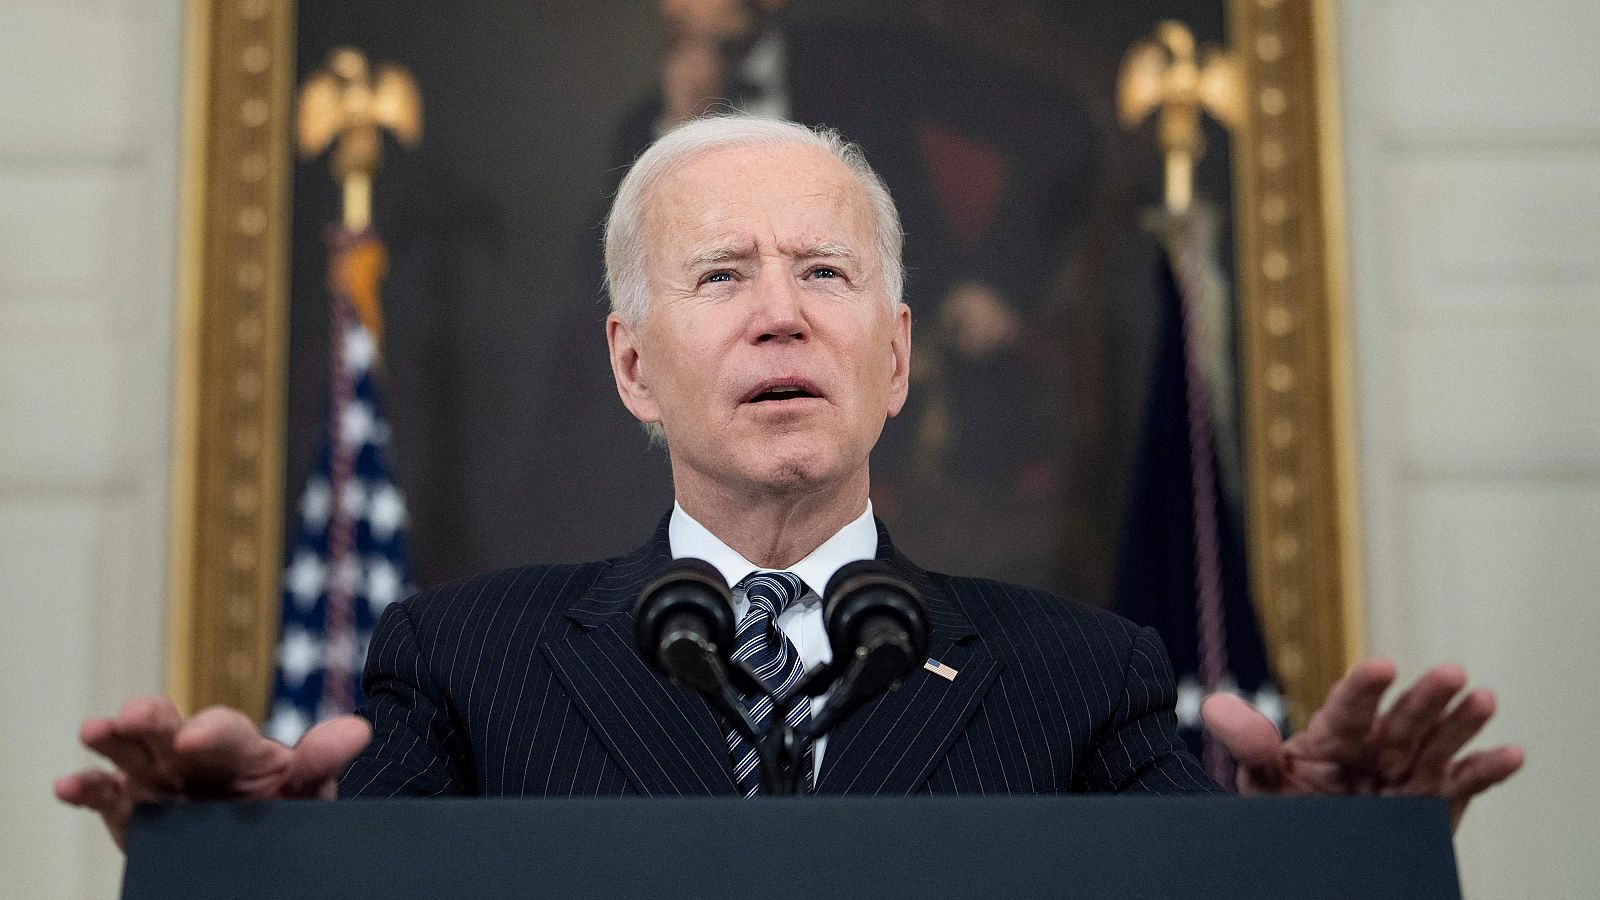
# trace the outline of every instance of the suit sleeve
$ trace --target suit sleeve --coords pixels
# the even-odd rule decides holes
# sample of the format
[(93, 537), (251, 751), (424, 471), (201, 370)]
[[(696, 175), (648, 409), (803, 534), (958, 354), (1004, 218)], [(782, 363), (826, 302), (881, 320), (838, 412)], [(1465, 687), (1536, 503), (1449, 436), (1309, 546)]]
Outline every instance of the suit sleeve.
[(1124, 677), (1118, 706), (1102, 737), (1092, 750), (1085, 776), (1088, 791), (1172, 794), (1225, 792), (1206, 773), (1178, 735), (1175, 711), (1176, 687), (1166, 652), (1154, 630), (1146, 626), (1134, 637), (1124, 669)]
[(367, 699), (361, 713), (373, 726), (373, 739), (346, 770), (339, 780), (339, 797), (433, 796), (472, 791), (471, 754), (452, 716), (446, 698), (433, 679), (420, 646), (411, 613), (403, 602), (386, 609), (373, 633), (362, 681)]

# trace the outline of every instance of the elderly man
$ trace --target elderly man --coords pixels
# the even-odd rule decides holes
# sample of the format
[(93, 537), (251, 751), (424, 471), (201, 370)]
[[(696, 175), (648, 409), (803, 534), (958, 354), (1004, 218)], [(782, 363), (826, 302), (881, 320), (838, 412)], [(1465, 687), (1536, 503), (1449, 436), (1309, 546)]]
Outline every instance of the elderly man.
[[(776, 120), (731, 117), (696, 121), (667, 134), (641, 156), (620, 187), (606, 230), (607, 279), (614, 307), (606, 327), (613, 373), (624, 405), (668, 447), (677, 503), (647, 544), (625, 557), (580, 565), (532, 566), (478, 577), (419, 594), (388, 609), (375, 632), (366, 669), (367, 709), (317, 726), (292, 750), (264, 738), (240, 712), (213, 708), (186, 719), (159, 697), (131, 701), (116, 718), (86, 721), (81, 740), (115, 764), (116, 772), (86, 771), (57, 781), (61, 799), (101, 811), (119, 841), (132, 803), (192, 795), (264, 798), (297, 796), (699, 794), (753, 792), (749, 747), (698, 696), (664, 682), (634, 651), (629, 610), (642, 586), (673, 557), (705, 558), (733, 585), (740, 644), (783, 661), (784, 678), (828, 658), (818, 592), (844, 563), (882, 558), (920, 589), (930, 610), (934, 653), (955, 675), (926, 672), (861, 709), (809, 749), (808, 783), (816, 793), (1216, 791), (1175, 735), (1173, 682), (1156, 636), (1108, 614), (1028, 588), (925, 571), (896, 551), (869, 503), (869, 456), (885, 422), (907, 399), (912, 314), (902, 302), (901, 237), (895, 205), (860, 153), (835, 135)], [(1518, 769), (1522, 751), (1509, 747), (1458, 755), (1494, 710), (1488, 691), (1466, 692), (1459, 668), (1435, 667), (1380, 714), (1394, 668), (1382, 660), (1359, 666), (1337, 685), (1306, 731), (1282, 742), (1269, 722), (1232, 696), (1207, 701), (1205, 720), (1239, 760), (1244, 792), (1440, 794), (1460, 812), (1472, 797)]]

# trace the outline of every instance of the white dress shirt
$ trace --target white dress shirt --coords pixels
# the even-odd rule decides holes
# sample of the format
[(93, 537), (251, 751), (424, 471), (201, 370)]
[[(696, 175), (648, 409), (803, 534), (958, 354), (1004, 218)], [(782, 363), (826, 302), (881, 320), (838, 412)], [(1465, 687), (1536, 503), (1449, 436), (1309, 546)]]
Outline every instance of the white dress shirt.
[[(869, 500), (865, 511), (801, 560), (785, 570), (793, 573), (805, 583), (807, 591), (778, 618), (777, 625), (793, 644), (807, 670), (831, 660), (831, 648), (825, 630), (820, 593), (837, 570), (850, 562), (876, 558), (878, 536)], [(716, 568), (732, 587), (754, 572), (773, 571), (753, 564), (694, 519), (675, 503), (668, 526), (669, 548), (673, 558), (694, 557), (704, 560)], [(818, 780), (827, 738), (825, 734), (814, 741), (813, 784)], [(733, 606), (736, 623), (742, 619), (749, 605), (743, 589), (733, 591)], [(817, 715), (827, 697), (812, 698), (812, 715)]]

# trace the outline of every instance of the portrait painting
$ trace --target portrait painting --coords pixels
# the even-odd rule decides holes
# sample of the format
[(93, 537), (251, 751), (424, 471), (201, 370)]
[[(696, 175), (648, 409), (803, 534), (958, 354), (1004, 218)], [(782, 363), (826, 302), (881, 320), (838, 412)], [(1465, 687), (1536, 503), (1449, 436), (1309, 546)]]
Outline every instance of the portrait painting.
[[(265, 213), (282, 236), (263, 288), (278, 303), (259, 362), (274, 408), (199, 397), (260, 420), (266, 455), (253, 477), (271, 510), (245, 517), (260, 549), (226, 612), (207, 609), (197, 574), (180, 663), (199, 686), (268, 683), (278, 610), (332, 416), (330, 265), (346, 195), (326, 153), (291, 153), (292, 88), (327, 70), (336, 51), (354, 48), (371, 70), (403, 70), (420, 105), (420, 140), (385, 131), (370, 191), (370, 230), (381, 243), (370, 389), (382, 410), (385, 475), (403, 502), (404, 578), (386, 581), (384, 597), (530, 561), (571, 561), (616, 555), (647, 537), (673, 502), (667, 457), (619, 402), (607, 357), (601, 236), (609, 202), (630, 162), (658, 136), (694, 116), (767, 115), (834, 130), (855, 143), (886, 184), (901, 214), (912, 348), (910, 400), (886, 425), (872, 457), (871, 506), (909, 557), (941, 570), (1031, 584), (1108, 609), (1181, 600), (1194, 583), (1195, 508), (1164, 500), (1191, 487), (1167, 470), (1185, 414), (1170, 377), (1185, 337), (1163, 225), (1170, 188), (1159, 110), (1131, 120), (1118, 98), (1129, 50), (1175, 21), (1196, 58), (1231, 49), (1247, 116), (1233, 128), (1201, 114), (1191, 183), (1210, 295), (1207, 416), (1216, 517), (1202, 529), (1223, 547), (1220, 578), (1242, 605), (1231, 622), (1274, 658), (1291, 703), (1330, 680), (1350, 653), (1342, 483), (1300, 478), (1342, 452), (1327, 261), (1336, 232), (1312, 202), (1326, 181), (1318, 109), (1276, 106), (1292, 79), (1317, 80), (1316, 4), (1173, 0), (1102, 5), (1050, 0), (899, 0), (870, 4), (800, 0), (423, 4), (302, 1), (292, 9), (212, 22), (213, 55), (265, 47), (274, 84), (261, 153), (282, 165), (282, 198)], [(238, 645), (231, 668), (203, 638), (209, 621)], [(208, 250), (209, 270), (224, 273), (233, 247)], [(192, 511), (198, 524), (215, 494), (201, 484)], [(240, 200), (213, 190), (214, 216)], [(217, 330), (235, 314), (211, 300)], [(226, 551), (194, 537), (196, 557)], [(239, 127), (219, 110), (212, 131)]]
[[(665, 461), (617, 400), (605, 354), (600, 222), (625, 167), (661, 132), (690, 117), (721, 111), (772, 115), (835, 129), (861, 147), (896, 199), (905, 233), (906, 299), (914, 314), (912, 387), (906, 411), (888, 422), (873, 459), (873, 507), (913, 558), (935, 559), (950, 570), (1037, 584), (1105, 606), (1111, 603), (1157, 328), (1159, 243), (1140, 218), (1161, 200), (1163, 166), (1152, 128), (1125, 130), (1115, 116), (1115, 81), (1123, 52), (1165, 16), (1184, 20), (1203, 41), (1224, 40), (1223, 3), (1089, 5), (1039, 2), (851, 4), (816, 0), (671, 0), (657, 4), (299, 4), (300, 71), (317, 70), (335, 48), (348, 45), (413, 72), (425, 103), (425, 135), (418, 148), (390, 147), (374, 185), (374, 228), (387, 244), (391, 268), (383, 286), (385, 407), (391, 420), (392, 464), (410, 512), (413, 579), (423, 585), (535, 559), (582, 559), (611, 554), (647, 533), (672, 500)], [(322, 158), (295, 166), (286, 502), (296, 503), (327, 406), (326, 228), (338, 218), (339, 189)], [(1223, 205), (1231, 194), (1227, 137), (1216, 126), (1197, 181)]]

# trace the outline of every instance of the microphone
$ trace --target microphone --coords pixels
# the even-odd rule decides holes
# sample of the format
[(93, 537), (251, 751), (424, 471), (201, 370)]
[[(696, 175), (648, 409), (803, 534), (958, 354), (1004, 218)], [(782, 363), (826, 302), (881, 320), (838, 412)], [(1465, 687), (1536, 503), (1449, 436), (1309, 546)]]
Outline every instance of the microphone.
[(763, 774), (762, 783), (768, 793), (794, 793), (795, 778), (791, 775), (794, 739), (782, 717), (777, 718), (778, 732), (775, 741), (758, 733), (753, 719), (743, 705), (735, 680), (747, 691), (768, 693), (767, 688), (742, 664), (731, 663), (736, 631), (730, 589), (717, 568), (698, 558), (676, 559), (664, 572), (646, 585), (634, 606), (635, 638), (640, 656), (674, 683), (698, 691), (757, 751)]
[(634, 608), (635, 637), (641, 657), (674, 682), (709, 695), (722, 695), (729, 682), (725, 661), (733, 649), (735, 629), (730, 590), (717, 568), (702, 560), (686, 558), (676, 560), (642, 590)]
[(925, 604), (912, 586), (885, 562), (870, 560), (851, 563), (838, 570), (829, 581), (825, 595), (824, 622), (834, 657), (828, 669), (838, 674), (827, 702), (812, 721), (811, 736), (820, 736), (868, 700), (896, 688), (922, 666), (927, 654), (929, 631)]

